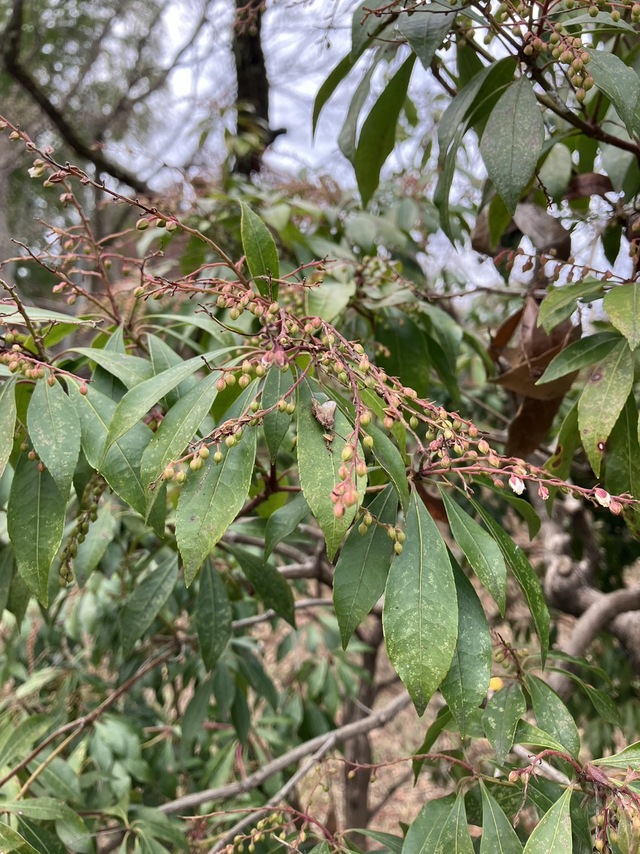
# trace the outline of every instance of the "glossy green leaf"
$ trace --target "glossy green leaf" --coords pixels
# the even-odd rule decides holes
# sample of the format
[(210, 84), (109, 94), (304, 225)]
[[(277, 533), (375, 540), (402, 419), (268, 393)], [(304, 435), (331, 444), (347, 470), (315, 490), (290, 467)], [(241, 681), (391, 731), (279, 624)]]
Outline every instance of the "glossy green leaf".
[[(357, 506), (345, 508), (344, 516), (337, 518), (334, 514), (334, 505), (330, 497), (335, 485), (341, 482), (338, 473), (342, 464), (341, 455), (346, 443), (345, 439), (353, 431), (353, 427), (343, 413), (336, 407), (335, 414), (335, 426), (332, 434), (328, 434), (314, 416), (312, 408), (312, 393), (308, 382), (303, 382), (298, 388), (297, 421), (297, 455), (301, 488), (308, 505), (324, 533), (329, 561), (333, 559), (357, 512)], [(366, 478), (358, 478), (357, 488), (361, 500), (366, 483)], [(331, 439), (325, 439), (325, 434)]]
[(593, 760), (594, 765), (604, 766), (624, 769), (631, 768), (635, 771), (640, 771), (640, 740), (628, 746), (619, 752), (609, 756)]
[(23, 454), (18, 462), (11, 486), (7, 515), (7, 530), (12, 544), (18, 570), (27, 585), (43, 605), (48, 605), (48, 584), (51, 565), (62, 541), (66, 511), (66, 500), (48, 470), (39, 471), (37, 462), (28, 460)]
[(572, 791), (568, 788), (559, 799), (545, 814), (532, 833), (524, 848), (524, 854), (550, 854), (550, 852), (568, 852), (572, 850), (570, 803)]
[(3, 802), (3, 808), (16, 815), (38, 821), (56, 821), (56, 827), (62, 826), (65, 839), (72, 851), (93, 851), (90, 833), (81, 817), (64, 802), (55, 798), (43, 796), (12, 802)]
[(383, 30), (389, 26), (389, 21), (395, 19), (395, 15), (374, 15), (379, 8), (389, 12), (388, 3), (384, 0), (362, 0), (353, 12), (351, 22), (351, 55), (354, 61), (356, 57), (360, 56), (365, 48), (369, 46), (373, 40), (381, 36)]
[(250, 274), (260, 294), (265, 297), (277, 299), (278, 285), (276, 280), (280, 277), (278, 251), (274, 240), (266, 226), (247, 204), (240, 203), (241, 211), (241, 234), (242, 244)]
[(506, 604), (506, 565), (501, 551), (495, 540), (450, 497), (445, 489), (440, 490), (454, 539), (462, 550), (470, 565), (497, 605), (503, 616)]
[[(276, 366), (272, 366), (267, 373), (262, 390), (261, 405), (263, 409), (269, 409), (277, 404), (283, 398), (287, 403), (294, 402), (294, 398), (288, 395), (293, 384), (293, 378), (291, 370), (281, 371)], [(280, 411), (277, 408), (266, 414), (263, 420), (263, 429), (271, 461), (275, 464), (280, 446), (291, 425), (292, 416)]]
[(13, 446), (14, 432), (17, 412), (15, 398), (15, 387), (16, 383), (15, 378), (11, 377), (0, 386), (0, 477), (2, 477)]
[(36, 849), (41, 854), (67, 854), (69, 849), (65, 848), (58, 836), (47, 829), (41, 824), (26, 818), (20, 817), (17, 820), (17, 829), (22, 834), (26, 841)]
[(397, 516), (397, 496), (390, 485), (366, 508), (381, 525), (373, 523), (362, 536), (355, 526), (347, 537), (335, 567), (333, 583), (333, 596), (336, 615), (340, 629), (343, 648), (346, 648), (352, 634), (369, 613), (383, 594), (393, 553), (393, 544), (387, 534), (386, 525), (395, 525)]
[[(127, 392), (118, 404), (111, 421), (105, 447), (106, 453), (113, 443), (130, 429), (156, 404), (184, 380), (206, 365), (204, 359), (214, 361), (234, 348), (224, 348), (219, 350), (208, 353), (203, 357), (194, 357), (178, 364), (138, 384)], [(208, 378), (215, 375), (217, 380), (220, 374), (213, 373)]]
[(232, 626), (232, 611), (225, 587), (212, 561), (206, 559), (200, 574), (195, 613), (195, 622), (201, 656), (207, 670), (214, 669), (231, 636)]
[(81, 354), (121, 381), (127, 388), (131, 388), (151, 378), (153, 374), (153, 367), (150, 362), (145, 359), (135, 356), (104, 349), (79, 347), (72, 350)]
[(500, 806), (481, 780), (480, 785), (482, 797), (483, 816), (482, 821), (482, 834), (480, 846), (480, 854), (522, 854), (522, 845), (511, 823)]
[(627, 340), (631, 350), (635, 350), (640, 343), (640, 285), (636, 281), (626, 284), (613, 287), (604, 298), (603, 307), (607, 313), (612, 323)]
[(469, 720), (486, 696), (491, 676), (492, 652), (492, 642), (486, 617), (481, 603), (472, 585), (458, 566), (454, 562), (453, 569), (458, 606), (458, 638), (451, 666), (444, 681), (441, 683), (440, 690), (450, 709), (458, 725), (460, 733), (463, 737), (467, 734)]
[(265, 560), (269, 557), (276, 545), (296, 530), (304, 518), (309, 514), (310, 510), (304, 495), (300, 492), (284, 505), (269, 516), (265, 529), (264, 540), (264, 552)]
[(380, 172), (396, 141), (396, 126), (403, 106), (416, 56), (412, 53), (386, 85), (364, 122), (359, 136), (354, 163), (354, 168), (363, 206), (366, 206), (379, 184)]
[(437, 848), (443, 828), (452, 812), (455, 802), (455, 795), (449, 795), (442, 798), (431, 800), (423, 806), (420, 812), (407, 831), (401, 854), (434, 854)]
[(216, 385), (219, 378), (213, 373), (203, 379), (180, 399), (167, 413), (156, 431), (152, 436), (142, 456), (140, 467), (140, 477), (146, 490), (151, 490), (147, 498), (151, 504), (155, 498), (156, 483), (166, 467), (183, 455), (189, 442), (193, 439), (203, 421), (209, 412), (218, 393)]
[(451, 10), (449, 6), (443, 3), (434, 2), (429, 4), (423, 11), (413, 15), (400, 15), (396, 26), (399, 33), (405, 38), (425, 69), (429, 70), (436, 51), (441, 45), (449, 32), (455, 20), (456, 12)]
[(482, 723), (485, 733), (495, 752), (498, 763), (502, 765), (513, 744), (518, 722), (526, 710), (526, 702), (520, 685), (516, 682), (511, 682), (497, 692), (489, 699), (482, 717)]
[(67, 500), (80, 451), (81, 439), (81, 429), (79, 417), (72, 401), (56, 379), (54, 386), (49, 386), (47, 379), (43, 378), (37, 382), (32, 395), (27, 414), (27, 427), (35, 450), (55, 481), (64, 500)]
[(338, 137), (338, 145), (342, 153), (352, 164), (355, 160), (357, 133), (359, 123), (360, 113), (369, 96), (371, 80), (380, 61), (386, 56), (388, 48), (383, 47), (376, 51), (373, 60), (363, 75), (352, 97), (343, 126)]
[(526, 685), (531, 697), (533, 709), (539, 727), (553, 736), (564, 746), (565, 750), (575, 758), (577, 758), (580, 750), (580, 736), (574, 720), (563, 701), (545, 682), (528, 673), (526, 680)]
[(540, 305), (537, 324), (549, 333), (559, 324), (570, 317), (577, 310), (577, 301), (585, 302), (602, 297), (604, 293), (604, 286), (601, 281), (587, 278), (580, 282), (572, 284), (565, 284), (561, 286), (550, 285), (547, 290), (547, 294)]
[(295, 613), (293, 595), (288, 583), (275, 566), (263, 560), (242, 548), (227, 545), (227, 549), (236, 559), (247, 579), (254, 588), (257, 596), (263, 603), (267, 609), (271, 609), (295, 628)]
[(404, 512), (408, 508), (410, 497), (409, 484), (405, 462), (400, 452), (396, 446), (389, 438), (387, 433), (373, 424), (369, 424), (365, 431), (370, 434), (374, 440), (373, 453), (376, 459), (388, 476), (399, 498)]
[(545, 134), (542, 114), (529, 78), (523, 75), (507, 88), (492, 111), (481, 139), (480, 150), (490, 179), (508, 209), (513, 213), (523, 192), (533, 176), (543, 147)]
[(458, 632), (458, 610), (454, 578), (445, 544), (434, 522), (421, 501), (413, 492), (406, 518), (406, 537), (402, 553), (393, 560), (387, 581), (383, 614), (383, 623), (389, 659), (408, 691), (419, 714), (423, 713), (432, 695), (448, 672), (455, 650)]
[(144, 578), (133, 590), (124, 603), (120, 616), (120, 628), (122, 649), (125, 656), (130, 654), (136, 642), (152, 624), (172, 593), (178, 576), (178, 566), (177, 555), (172, 555), (147, 574)]
[(203, 562), (241, 510), (249, 491), (256, 451), (256, 434), (254, 428), (247, 428), (239, 444), (231, 448), (222, 447), (223, 461), (216, 466), (211, 457), (199, 471), (190, 472), (180, 494), (176, 514), (176, 535), (178, 546), (184, 565), (186, 585), (191, 584)]
[(578, 402), (578, 420), (581, 440), (595, 475), (599, 477), (607, 441), (632, 388), (634, 373), (634, 359), (626, 340), (621, 340), (608, 355), (595, 366)]
[(552, 359), (541, 378), (535, 384), (541, 385), (552, 381), (597, 362), (606, 357), (616, 344), (620, 342), (620, 335), (610, 332), (600, 332), (580, 339), (570, 344)]
[(498, 544), (507, 563), (510, 567), (527, 601), (541, 645), (541, 657), (544, 664), (549, 646), (550, 619), (541, 584), (528, 559), (520, 547), (516, 545), (508, 534), (478, 502), (471, 500), (472, 504), (480, 515), (494, 539)]

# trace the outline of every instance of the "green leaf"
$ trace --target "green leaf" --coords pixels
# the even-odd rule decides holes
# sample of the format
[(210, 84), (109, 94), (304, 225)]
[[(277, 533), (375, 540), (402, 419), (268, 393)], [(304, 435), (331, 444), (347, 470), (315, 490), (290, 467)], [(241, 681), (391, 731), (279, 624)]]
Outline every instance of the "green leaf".
[(174, 589), (177, 578), (177, 555), (172, 555), (152, 571), (148, 573), (127, 598), (123, 606), (120, 616), (120, 626), (122, 650), (125, 656), (129, 656), (136, 642), (153, 623)]
[(0, 477), (2, 477), (13, 447), (14, 434), (17, 411), (15, 399), (15, 393), (16, 379), (12, 377), (0, 386)]
[(35, 450), (57, 484), (64, 501), (68, 498), (74, 473), (80, 452), (81, 438), (81, 430), (79, 418), (73, 403), (56, 379), (54, 386), (49, 386), (47, 379), (43, 378), (37, 382), (31, 398), (27, 415), (27, 427)]
[[(452, 812), (455, 802), (455, 795), (449, 795), (445, 797), (428, 801), (422, 809), (407, 831), (404, 844), (402, 848), (402, 854), (435, 854), (444, 827)], [(440, 854), (446, 853), (440, 849)]]
[[(433, 722), (428, 728), (423, 742), (419, 748), (414, 752), (417, 757), (429, 753), (432, 747), (442, 732), (446, 730), (451, 723), (453, 719), (450, 709), (444, 705)], [(414, 759), (412, 763), (415, 783), (425, 761), (424, 757), (419, 759)]]
[(336, 615), (340, 629), (342, 645), (345, 650), (353, 633), (383, 594), (393, 553), (393, 544), (387, 534), (386, 525), (395, 525), (397, 516), (397, 498), (390, 485), (366, 508), (380, 524), (371, 525), (364, 536), (354, 527), (347, 537), (335, 567), (333, 583), (333, 597)]
[(544, 749), (551, 749), (562, 753), (566, 753), (565, 747), (552, 735), (539, 727), (533, 725), (526, 721), (521, 719), (518, 723), (514, 740), (516, 743), (523, 744)]
[(572, 848), (570, 808), (571, 789), (567, 788), (561, 797), (545, 814), (529, 838), (524, 849), (524, 854), (549, 854), (549, 852), (570, 852)]
[(351, 56), (354, 61), (373, 40), (382, 35), (382, 31), (388, 27), (390, 28), (389, 20), (393, 21), (396, 16), (384, 15), (378, 16), (374, 14), (379, 8), (388, 11), (388, 3), (384, 0), (362, 0), (352, 15), (351, 28)]
[(527, 674), (526, 685), (531, 697), (533, 710), (539, 727), (549, 733), (563, 745), (565, 750), (575, 758), (577, 758), (580, 750), (580, 736), (574, 720), (564, 703), (556, 693), (544, 682), (531, 674)]
[[(338, 473), (342, 464), (341, 455), (347, 443), (345, 439), (353, 430), (353, 426), (339, 408), (335, 409), (335, 425), (331, 441), (325, 438), (325, 431), (313, 415), (311, 387), (305, 380), (298, 388), (297, 421), (297, 455), (301, 488), (308, 505), (323, 531), (329, 560), (333, 559), (357, 512), (357, 506), (347, 507), (342, 517), (338, 518), (334, 515), (334, 505), (330, 497), (335, 485), (341, 482)], [(360, 501), (364, 493), (366, 478), (358, 478), (357, 487)], [(363, 458), (360, 448), (357, 453)]]
[(276, 299), (278, 288), (277, 280), (280, 275), (278, 253), (276, 245), (270, 232), (260, 218), (244, 203), (240, 203), (241, 211), (241, 239), (248, 267), (259, 293), (264, 297)]
[(593, 760), (592, 764), (600, 766), (604, 766), (623, 769), (631, 768), (635, 771), (640, 771), (640, 740), (628, 746), (621, 751), (608, 757), (598, 758)]
[(204, 560), (234, 520), (244, 504), (251, 482), (256, 451), (256, 434), (254, 428), (248, 427), (238, 445), (231, 448), (221, 448), (223, 459), (217, 466), (210, 458), (200, 470), (190, 473), (182, 488), (176, 512), (176, 534), (178, 546), (184, 564), (186, 585), (191, 584)]
[(66, 511), (66, 501), (48, 470), (39, 471), (37, 462), (28, 460), (23, 454), (18, 462), (11, 486), (7, 514), (7, 531), (13, 547), (18, 571), (30, 589), (45, 607), (48, 603), (48, 582), (51, 565), (62, 541)]
[(508, 87), (492, 111), (482, 136), (480, 150), (490, 179), (509, 211), (513, 214), (523, 192), (533, 176), (544, 145), (544, 123), (531, 82), (526, 76), (522, 76)]
[(141, 480), (146, 490), (151, 490), (146, 499), (151, 505), (155, 499), (156, 482), (168, 465), (182, 456), (188, 444), (194, 437), (210, 410), (217, 395), (217, 375), (212, 373), (197, 384), (169, 409), (157, 430), (152, 436), (141, 458), (140, 471)]
[(84, 586), (90, 575), (102, 559), (109, 545), (113, 541), (117, 526), (116, 516), (117, 504), (107, 499), (99, 508), (96, 520), (91, 523), (82, 543), (78, 543), (78, 551), (73, 560), (73, 571), (80, 587)]
[(384, 431), (380, 429), (373, 424), (369, 424), (365, 430), (374, 438), (373, 455), (389, 477), (400, 500), (403, 510), (407, 510), (410, 500), (409, 483), (405, 463), (399, 450)]
[(28, 843), (19, 833), (9, 826), (0, 821), (0, 842), (3, 852), (11, 852), (16, 851), (20, 854), (42, 854), (38, 850)]
[(492, 537), (460, 507), (452, 499), (445, 489), (440, 490), (453, 537), (462, 550), (470, 565), (483, 585), (491, 595), (503, 616), (506, 604), (506, 566), (500, 548)]
[(104, 349), (79, 347), (72, 349), (72, 352), (80, 353), (106, 371), (121, 381), (127, 388), (131, 388), (152, 377), (153, 373), (153, 367), (150, 362), (143, 358)]
[(424, 68), (428, 71), (436, 52), (448, 34), (455, 20), (456, 12), (443, 3), (432, 2), (425, 9), (414, 15), (400, 15), (396, 26), (398, 31), (407, 41), (413, 51), (418, 57)]
[(609, 436), (632, 389), (634, 372), (634, 359), (626, 340), (622, 340), (614, 348), (594, 369), (578, 402), (578, 420), (581, 440), (596, 477), (599, 477), (602, 461)]
[(86, 395), (81, 395), (75, 386), (71, 383), (70, 392), (80, 418), (82, 439), (82, 448), (90, 465), (101, 473), (114, 492), (140, 514), (145, 516), (146, 506), (146, 492), (140, 476), (140, 463), (143, 452), (153, 434), (145, 424), (139, 423), (111, 446), (105, 457), (103, 453), (108, 427), (116, 407), (116, 402), (90, 386)]
[(595, 363), (606, 357), (616, 344), (620, 342), (620, 335), (610, 332), (600, 332), (580, 339), (570, 344), (552, 359), (541, 378), (535, 384), (540, 385), (550, 382)]
[(244, 549), (234, 546), (226, 545), (227, 550), (233, 554), (240, 566), (247, 579), (253, 586), (259, 599), (263, 602), (266, 608), (271, 609), (290, 624), (294, 628), (296, 628), (294, 602), (290, 586), (278, 570), (271, 564), (262, 560)]
[[(640, 498), (640, 452), (638, 412), (635, 396), (631, 393), (609, 437), (609, 451), (606, 461), (604, 484), (607, 490), (613, 494), (628, 493), (636, 498)], [(637, 538), (640, 533), (640, 509), (634, 505), (625, 505), (623, 513), (627, 525)]]
[[(267, 373), (262, 390), (261, 405), (264, 410), (276, 405), (282, 398), (288, 402), (293, 402), (293, 397), (287, 397), (293, 384), (293, 376), (291, 370), (281, 371), (276, 366), (272, 366)], [(276, 408), (271, 412), (267, 413), (263, 420), (263, 429), (270, 456), (271, 462), (275, 464), (280, 446), (291, 425), (292, 417), (285, 412), (281, 412)]]
[(264, 552), (265, 560), (269, 557), (276, 545), (296, 530), (304, 518), (309, 514), (310, 510), (304, 495), (300, 492), (291, 500), (270, 515), (266, 523), (264, 539)]
[(526, 712), (526, 702), (520, 685), (516, 682), (512, 682), (494, 694), (487, 703), (482, 719), (482, 724), (487, 738), (490, 742), (496, 754), (497, 762), (502, 765), (513, 744), (519, 719)]
[(406, 518), (406, 537), (402, 553), (393, 560), (387, 581), (383, 614), (383, 623), (389, 659), (406, 687), (419, 714), (423, 713), (431, 697), (449, 670), (455, 649), (458, 631), (458, 611), (454, 578), (446, 548), (438, 529), (421, 501), (413, 492)]
[(612, 323), (627, 340), (631, 351), (635, 350), (640, 343), (640, 284), (633, 282), (613, 287), (606, 295), (603, 302), (603, 307), (609, 316)]
[(458, 605), (458, 637), (455, 651), (449, 672), (440, 686), (440, 690), (450, 709), (459, 727), (460, 735), (464, 737), (467, 733), (469, 720), (486, 696), (491, 676), (492, 646), (488, 623), (481, 603), (471, 583), (457, 565), (453, 562), (453, 569)]
[(540, 518), (535, 510), (529, 502), (502, 488), (497, 487), (489, 477), (485, 475), (477, 475), (473, 480), (484, 488), (489, 490), (500, 497), (501, 502), (505, 501), (513, 507), (527, 525), (529, 539), (532, 541), (539, 531), (541, 526), (541, 522)]
[(430, 361), (425, 335), (416, 323), (403, 312), (396, 310), (387, 310), (380, 320), (376, 329), (376, 339), (385, 351), (377, 359), (378, 364), (385, 369), (389, 375), (398, 377), (404, 385), (414, 388), (421, 397), (427, 396), (428, 388), (428, 380)]
[[(369, 95), (371, 79), (379, 63), (388, 54), (388, 48), (385, 46), (378, 49), (370, 65), (363, 75), (352, 97), (343, 126), (338, 137), (338, 145), (340, 150), (352, 164), (355, 160), (357, 132), (360, 113)], [(310, 291), (309, 295), (314, 292)]]
[(33, 714), (14, 725), (10, 725), (5, 721), (0, 737), (0, 768), (7, 766), (16, 759), (21, 759), (29, 753), (37, 742), (54, 726), (55, 722), (49, 714)]
[[(183, 381), (205, 365), (204, 359), (213, 361), (234, 348), (228, 347), (208, 353), (203, 357), (197, 356), (180, 363), (140, 383), (128, 391), (119, 402), (112, 418), (105, 446), (106, 453), (113, 443), (130, 429), (156, 404), (166, 395)], [(219, 378), (219, 374), (211, 374), (207, 379), (214, 377)]]
[(482, 797), (483, 812), (482, 825), (482, 834), (480, 846), (480, 854), (522, 854), (523, 849), (518, 837), (508, 818), (500, 806), (487, 789), (481, 780), (480, 785)]
[(200, 574), (195, 613), (195, 623), (202, 659), (207, 670), (213, 671), (231, 636), (232, 626), (232, 611), (225, 587), (212, 561), (207, 558)]
[(3, 809), (21, 817), (43, 821), (55, 821), (58, 831), (62, 828), (64, 838), (63, 841), (74, 851), (93, 851), (90, 834), (84, 822), (78, 814), (62, 801), (49, 797), (40, 796), (32, 799), (24, 799), (14, 802), (3, 802)]
[(638, 103), (640, 95), (640, 81), (636, 72), (619, 57), (604, 50), (597, 50), (593, 49), (588, 51), (591, 58), (589, 65), (589, 73), (593, 78), (596, 86), (610, 99), (631, 136), (640, 132), (640, 125), (638, 121)]
[(541, 657), (543, 664), (549, 648), (549, 635), (550, 619), (541, 584), (528, 559), (520, 547), (516, 545), (508, 534), (480, 504), (470, 499), (471, 503), (480, 515), (494, 539), (498, 544), (506, 561), (509, 565), (526, 599), (532, 615), (541, 646)]
[(366, 206), (378, 186), (382, 166), (393, 149), (396, 139), (396, 126), (403, 106), (416, 57), (413, 53), (404, 62), (385, 87), (363, 123), (358, 142), (354, 162), (354, 168), (363, 206)]
[(587, 302), (602, 297), (604, 293), (604, 286), (601, 281), (587, 278), (580, 282), (572, 284), (565, 284), (561, 286), (550, 285), (547, 290), (547, 294), (540, 305), (537, 324), (549, 333), (558, 325), (570, 317), (577, 309), (576, 301)]

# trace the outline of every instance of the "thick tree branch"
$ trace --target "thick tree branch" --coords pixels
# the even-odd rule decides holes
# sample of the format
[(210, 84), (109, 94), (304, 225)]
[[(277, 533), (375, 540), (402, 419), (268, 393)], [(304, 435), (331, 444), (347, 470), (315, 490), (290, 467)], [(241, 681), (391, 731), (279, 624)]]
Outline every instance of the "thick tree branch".
[(66, 144), (80, 156), (94, 165), (99, 172), (104, 172), (141, 194), (152, 197), (153, 193), (146, 183), (132, 173), (110, 160), (99, 150), (86, 143), (78, 134), (73, 126), (51, 101), (41, 87), (20, 63), (20, 45), (23, 22), (24, 0), (14, 0), (12, 15), (4, 34), (4, 48), (2, 52), (3, 63), (6, 71), (38, 105), (51, 121), (63, 138)]
[[(249, 792), (258, 787), (270, 777), (318, 750), (324, 745), (329, 737), (325, 734), (310, 740), (275, 759), (242, 781), (186, 795), (160, 806), (159, 810), (166, 814), (174, 814), (189, 810), (211, 801), (222, 801)], [(331, 735), (335, 744), (342, 743), (353, 737), (384, 726), (411, 702), (408, 694), (403, 693), (378, 711), (372, 713), (365, 718), (338, 728)]]

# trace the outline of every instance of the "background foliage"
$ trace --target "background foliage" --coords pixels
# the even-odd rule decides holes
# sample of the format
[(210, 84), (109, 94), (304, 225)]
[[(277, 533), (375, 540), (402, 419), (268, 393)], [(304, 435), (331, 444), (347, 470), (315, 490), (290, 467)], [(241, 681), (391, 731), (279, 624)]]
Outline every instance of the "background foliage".
[[(5, 851), (361, 851), (636, 851), (640, 749), (635, 699), (640, 656), (636, 573), (640, 458), (636, 392), (639, 148), (636, 5), (434, 3), (365, 3), (353, 11), (351, 47), (317, 94), (313, 122), (321, 134), (323, 107), (348, 77), (357, 78), (339, 143), (352, 165), (360, 197), (327, 181), (283, 181), (264, 173), (262, 154), (275, 135), (263, 113), (237, 101), (238, 134), (217, 185), (159, 195), (88, 146), (80, 169), (48, 147), (55, 134), (81, 154), (34, 93), (51, 100), (52, 73), (61, 74), (72, 130), (86, 141), (100, 135), (74, 113), (73, 61), (61, 68), (33, 65), (36, 87), (15, 71), (16, 7), (6, 16), (5, 72), (53, 122), (31, 139), (19, 117), (2, 117), (3, 142), (20, 162), (15, 181), (30, 177), (29, 200), (45, 217), (40, 234), (21, 239), (3, 270), (0, 337), (0, 600), (3, 609), (0, 708), (0, 840)], [(410, 703), (425, 720), (421, 742), (387, 761), (406, 770), (375, 803), (370, 788), (387, 763), (374, 754), (369, 734), (393, 721)], [(407, 824), (376, 822), (384, 803), (428, 774), (439, 787)], [(152, 5), (122, 4), (151, 41), (130, 43), (131, 55), (154, 57)], [(88, 4), (72, 28), (85, 55), (103, 22)], [(440, 106), (435, 149), (425, 137), (419, 98), (427, 91)], [(262, 9), (236, 5), (242, 32), (257, 38)], [(82, 84), (98, 106), (106, 99), (94, 57)], [(51, 38), (68, 45), (67, 17), (52, 5), (52, 31)], [(463, 265), (437, 263), (445, 238), (462, 253)], [(478, 264), (471, 279), (470, 247), (494, 260), (495, 276)], [(22, 19), (17, 32), (35, 50), (37, 32)], [(318, 807), (322, 788), (342, 803)]]

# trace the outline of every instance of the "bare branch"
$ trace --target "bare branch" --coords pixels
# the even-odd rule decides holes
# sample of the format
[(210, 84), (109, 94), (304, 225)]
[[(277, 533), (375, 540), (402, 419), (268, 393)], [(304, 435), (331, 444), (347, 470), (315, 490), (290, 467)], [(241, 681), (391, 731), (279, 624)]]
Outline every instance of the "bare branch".
[(4, 33), (4, 47), (2, 55), (6, 71), (40, 107), (60, 133), (67, 145), (83, 158), (94, 165), (99, 172), (104, 172), (141, 194), (152, 197), (154, 192), (138, 177), (109, 159), (99, 150), (86, 143), (76, 132), (75, 128), (51, 101), (36, 81), (20, 63), (20, 42), (23, 20), (24, 0), (14, 0), (12, 16)]
[[(325, 744), (327, 738), (326, 734), (310, 740), (275, 759), (242, 781), (186, 795), (159, 806), (160, 811), (166, 814), (173, 814), (193, 809), (209, 801), (223, 801), (235, 796), (251, 791), (259, 786), (270, 777), (318, 750)], [(408, 694), (403, 693), (397, 697), (381, 709), (365, 718), (338, 728), (332, 734), (335, 744), (341, 743), (355, 736), (384, 726), (411, 702)]]

